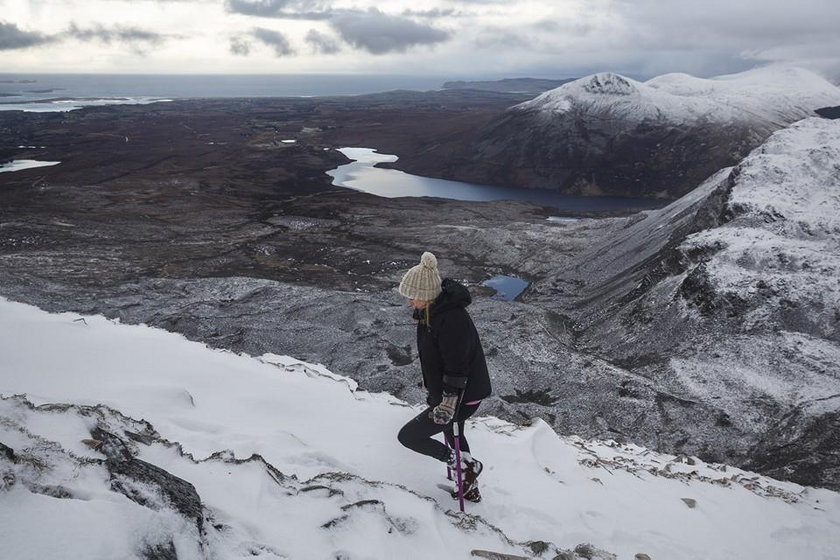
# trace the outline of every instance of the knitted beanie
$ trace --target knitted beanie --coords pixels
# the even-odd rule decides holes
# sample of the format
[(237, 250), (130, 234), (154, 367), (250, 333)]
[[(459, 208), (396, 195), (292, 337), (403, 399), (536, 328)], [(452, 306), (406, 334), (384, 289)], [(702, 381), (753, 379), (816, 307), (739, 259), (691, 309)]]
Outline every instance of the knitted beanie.
[(403, 277), (398, 289), (400, 294), (410, 299), (430, 301), (436, 299), (441, 292), (441, 279), (438, 271), (436, 258), (431, 252), (424, 252), (421, 257), (420, 264), (413, 267), (407, 271)]

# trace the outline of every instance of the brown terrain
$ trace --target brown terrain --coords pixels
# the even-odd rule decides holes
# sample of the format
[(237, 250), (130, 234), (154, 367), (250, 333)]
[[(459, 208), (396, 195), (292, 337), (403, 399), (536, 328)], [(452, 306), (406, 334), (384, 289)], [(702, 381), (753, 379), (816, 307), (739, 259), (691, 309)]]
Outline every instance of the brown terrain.
[[(331, 185), (325, 172), (349, 161), (334, 149), (343, 146), (368, 146), (399, 154), (411, 153), (420, 138), (455, 136), (480, 125), (520, 99), (512, 94), (445, 92), (430, 94), (397, 92), (349, 98), (190, 100), (144, 105), (88, 108), (68, 113), (0, 113), (1, 159), (31, 159), (61, 161), (61, 165), (0, 174), (0, 250), (20, 273), (32, 266), (31, 274), (95, 283), (122, 282), (142, 276), (192, 277), (240, 275), (339, 288), (380, 285), (378, 264), (361, 264), (356, 255), (367, 254), (366, 261), (388, 263), (414, 257), (414, 250), (382, 249), (395, 243), (390, 231), (410, 216), (413, 224), (438, 223), (443, 208), (440, 201), (425, 199), (386, 200)], [(532, 215), (537, 207), (526, 204), (508, 205), (447, 203), (444, 211), (466, 217), (482, 212), (504, 221)], [(308, 220), (318, 223), (318, 235), (312, 235)], [(364, 222), (366, 234), (355, 230), (359, 220)], [(359, 275), (349, 286), (347, 272)], [(20, 149), (16, 146), (46, 146), (40, 149)], [(50, 259), (37, 251), (50, 250)], [(59, 266), (51, 272), (42, 267)]]

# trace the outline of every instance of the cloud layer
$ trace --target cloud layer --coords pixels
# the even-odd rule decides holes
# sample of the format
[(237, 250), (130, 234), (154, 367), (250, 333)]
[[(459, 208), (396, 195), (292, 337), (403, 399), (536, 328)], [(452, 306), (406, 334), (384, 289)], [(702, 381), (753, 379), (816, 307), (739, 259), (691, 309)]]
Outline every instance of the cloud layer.
[[(15, 14), (13, 21), (0, 21), (0, 50), (20, 52), (9, 71), (41, 71), (57, 60), (69, 71), (82, 71), (93, 56), (116, 69), (140, 54), (146, 61), (135, 65), (153, 72), (164, 66), (169, 71), (299, 71), (315, 72), (360, 71), (462, 75), (530, 75), (538, 77), (569, 77), (608, 69), (641, 78), (676, 70), (706, 77), (771, 62), (795, 63), (840, 77), (840, 39), (835, 27), (840, 18), (840, 1), (799, 0), (794, 4), (777, 0), (708, 0), (704, 2), (662, 4), (661, 0), (399, 0), (386, 3), (364, 0), (150, 0), (138, 3), (127, 0), (51, 0), (48, 5), (40, 0), (0, 0), (0, 13)], [(67, 42), (75, 43), (73, 50), (60, 47)]]

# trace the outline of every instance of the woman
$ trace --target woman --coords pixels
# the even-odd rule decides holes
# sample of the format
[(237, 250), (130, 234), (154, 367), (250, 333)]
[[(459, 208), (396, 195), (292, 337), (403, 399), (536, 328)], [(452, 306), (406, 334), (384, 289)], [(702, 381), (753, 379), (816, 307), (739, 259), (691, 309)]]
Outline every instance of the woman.
[[(399, 286), (399, 292), (408, 299), (417, 321), (417, 344), (424, 386), (428, 392), (427, 403), (429, 407), (401, 428), (398, 437), (401, 444), (417, 452), (438, 459), (455, 469), (454, 437), (452, 424), (453, 418), (459, 426), (464, 498), (477, 503), (481, 498), (476, 480), (483, 468), (482, 463), (471, 456), (469, 444), (464, 435), (464, 421), (476, 412), (482, 399), (490, 395), (491, 387), (487, 366), (478, 333), (466, 308), (471, 302), (471, 297), (466, 287), (451, 279), (441, 281), (435, 256), (429, 252), (424, 252), (419, 263), (405, 274)], [(450, 446), (431, 437), (442, 432)]]

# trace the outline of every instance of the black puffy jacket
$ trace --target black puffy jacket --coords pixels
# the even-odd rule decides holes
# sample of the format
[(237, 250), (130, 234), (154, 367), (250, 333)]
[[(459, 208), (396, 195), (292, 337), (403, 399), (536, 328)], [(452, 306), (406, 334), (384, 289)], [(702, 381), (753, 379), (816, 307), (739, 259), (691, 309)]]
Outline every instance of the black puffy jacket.
[(434, 406), (440, 402), (444, 390), (464, 390), (462, 402), (470, 402), (482, 399), (491, 394), (491, 384), (483, 350), (477, 331), (466, 308), (471, 302), (471, 297), (466, 287), (451, 279), (443, 279), (441, 293), (429, 307), (429, 325), (425, 321), (426, 314), (424, 310), (415, 311), (415, 317), (418, 321), (417, 332), (417, 343), (424, 383), (429, 393), (428, 405)]

